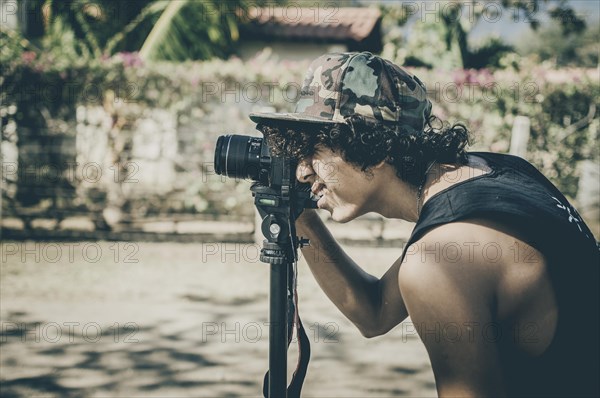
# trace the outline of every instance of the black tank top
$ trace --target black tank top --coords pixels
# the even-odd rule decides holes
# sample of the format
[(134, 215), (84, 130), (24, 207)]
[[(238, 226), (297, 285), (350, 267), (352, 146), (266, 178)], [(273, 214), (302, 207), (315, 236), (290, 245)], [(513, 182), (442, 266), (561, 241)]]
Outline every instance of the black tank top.
[(455, 184), (432, 196), (425, 204), (405, 248), (416, 242), (429, 230), (440, 225), (467, 219), (481, 218), (499, 222), (519, 231), (519, 237), (545, 255), (558, 306), (558, 323), (551, 345), (538, 358), (526, 355), (516, 349), (510, 338), (501, 338), (498, 343), (505, 370), (505, 377), (509, 396), (599, 396), (598, 376), (599, 372), (599, 288), (600, 250), (594, 236), (575, 209), (553, 184), (528, 162), (516, 156), (483, 152), (470, 152), (486, 161), (492, 171)]

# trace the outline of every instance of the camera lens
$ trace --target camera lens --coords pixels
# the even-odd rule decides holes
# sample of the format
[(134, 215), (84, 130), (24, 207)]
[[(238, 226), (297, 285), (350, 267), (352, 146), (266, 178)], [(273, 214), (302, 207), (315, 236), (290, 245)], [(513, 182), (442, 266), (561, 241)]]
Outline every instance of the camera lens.
[[(215, 170), (217, 174), (235, 178), (250, 179), (258, 182), (261, 174), (261, 168), (267, 168), (269, 163), (268, 148), (263, 143), (263, 138), (238, 135), (225, 135), (218, 138), (215, 152), (214, 163)], [(264, 165), (261, 164), (261, 160), (267, 163)]]

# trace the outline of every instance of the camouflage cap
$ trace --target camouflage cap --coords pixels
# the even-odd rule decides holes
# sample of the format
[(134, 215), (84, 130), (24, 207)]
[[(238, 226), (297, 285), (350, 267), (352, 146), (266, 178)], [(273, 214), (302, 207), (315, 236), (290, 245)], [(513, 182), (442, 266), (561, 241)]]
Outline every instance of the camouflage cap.
[(417, 131), (422, 130), (431, 112), (431, 103), (427, 98), (426, 87), (418, 78), (399, 66), (368, 52), (359, 53), (336, 53), (326, 54), (313, 61), (307, 72), (294, 113), (251, 113), (250, 118), (256, 123), (271, 120), (320, 123), (335, 123), (348, 124), (347, 118), (355, 115), (359, 115), (372, 122), (412, 128)]

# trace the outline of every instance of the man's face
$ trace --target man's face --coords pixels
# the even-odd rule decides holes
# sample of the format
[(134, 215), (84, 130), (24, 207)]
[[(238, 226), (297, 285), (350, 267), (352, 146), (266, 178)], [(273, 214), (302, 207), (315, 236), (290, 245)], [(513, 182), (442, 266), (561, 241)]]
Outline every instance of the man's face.
[(303, 159), (299, 164), (296, 171), (296, 178), (303, 183), (310, 183), (312, 192), (320, 198), (317, 204), (319, 208), (324, 209), (330, 212), (334, 221), (341, 222), (347, 222), (367, 212), (368, 200), (374, 188), (371, 178), (357, 167), (347, 162), (338, 154), (327, 148), (319, 148), (311, 158)]

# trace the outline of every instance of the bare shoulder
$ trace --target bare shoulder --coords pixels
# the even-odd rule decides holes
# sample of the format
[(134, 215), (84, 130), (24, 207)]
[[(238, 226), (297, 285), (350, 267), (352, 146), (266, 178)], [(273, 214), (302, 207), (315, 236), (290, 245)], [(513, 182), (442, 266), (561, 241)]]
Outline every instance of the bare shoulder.
[(457, 289), (476, 298), (481, 299), (485, 292), (492, 292), (500, 273), (497, 266), (491, 264), (500, 261), (505, 251), (501, 249), (502, 244), (494, 229), (488, 226), (470, 222), (455, 222), (442, 225), (428, 231), (425, 235), (408, 247), (398, 274), (399, 282), (404, 297), (409, 290), (418, 295), (424, 289), (431, 290), (432, 286), (436, 286), (435, 292), (430, 293), (441, 296), (439, 300), (453, 299), (454, 294), (452, 290)]
[(430, 281), (443, 278), (476, 294), (492, 294), (522, 290), (539, 279), (544, 277), (546, 269), (546, 260), (543, 254), (522, 239), (520, 232), (497, 222), (484, 219), (472, 219), (445, 224), (430, 230), (420, 239), (408, 248), (399, 272), (399, 284), (416, 284), (420, 280)]
[(428, 351), (436, 378), (439, 396), (483, 396), (502, 393), (504, 388), (500, 361), (497, 346), (473, 331), (482, 325), (492, 325), (495, 319), (495, 304), (498, 282), (502, 274), (494, 263), (483, 258), (482, 249), (489, 241), (498, 242), (494, 229), (489, 226), (464, 222), (447, 224), (431, 230), (407, 250), (405, 258), (399, 270), (398, 279), (400, 290), (412, 322)]
[(487, 219), (470, 219), (462, 221), (448, 223), (431, 229), (407, 250), (407, 261), (419, 259), (421, 263), (432, 260), (437, 263), (462, 263), (467, 262), (477, 266), (484, 266), (494, 264), (498, 268), (502, 266), (509, 266), (515, 263), (545, 263), (544, 255), (526, 241), (521, 231), (501, 222)]
[[(499, 321), (518, 318), (523, 322), (548, 322), (550, 327), (554, 322), (555, 302), (553, 298), (554, 293), (547, 269), (548, 262), (543, 254), (523, 240), (519, 231), (512, 230), (504, 225), (487, 220), (474, 219), (466, 221), (446, 224), (431, 230), (408, 249), (398, 275), (399, 286), (408, 308), (422, 313), (424, 308), (437, 305), (444, 307), (444, 303), (459, 300), (474, 314), (491, 311), (489, 315)], [(421, 303), (424, 292), (429, 296), (426, 303)]]
[(465, 264), (470, 264), (471, 270), (478, 267), (484, 267), (489, 263), (498, 263), (506, 257), (508, 247), (514, 239), (509, 235), (496, 228), (489, 223), (478, 220), (470, 220), (444, 224), (429, 230), (417, 241), (408, 248), (401, 268), (426, 267), (433, 270), (461, 270)]

